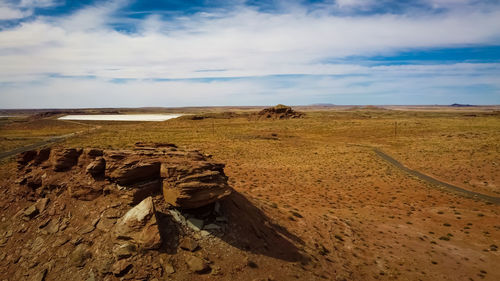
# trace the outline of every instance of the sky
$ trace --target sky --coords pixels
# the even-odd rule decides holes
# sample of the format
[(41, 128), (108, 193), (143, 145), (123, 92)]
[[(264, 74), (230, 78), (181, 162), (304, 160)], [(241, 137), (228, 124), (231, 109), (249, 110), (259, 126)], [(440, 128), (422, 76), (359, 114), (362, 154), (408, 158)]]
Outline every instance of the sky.
[(285, 104), (300, 105), (327, 103), (340, 105), (443, 104), (461, 103), (482, 105), (500, 104), (500, 0), (408, 0), (404, 1), (376, 0), (268, 0), (264, 1), (220, 0), (115, 0), (111, 1), (85, 0), (0, 0), (0, 108), (36, 108), (220, 106)]

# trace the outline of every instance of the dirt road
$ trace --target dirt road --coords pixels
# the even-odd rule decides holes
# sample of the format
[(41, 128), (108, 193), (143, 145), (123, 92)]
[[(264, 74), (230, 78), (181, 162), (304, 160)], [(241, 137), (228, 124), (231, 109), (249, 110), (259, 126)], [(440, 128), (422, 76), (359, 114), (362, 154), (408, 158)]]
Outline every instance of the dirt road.
[(476, 198), (480, 199), (496, 204), (500, 204), (500, 198), (479, 193), (464, 189), (459, 187), (439, 180), (419, 172), (415, 170), (410, 169), (399, 162), (376, 147), (366, 146), (363, 145), (363, 147), (368, 147), (372, 149), (379, 157), (388, 162), (397, 168), (404, 171), (409, 174), (415, 176), (420, 179), (432, 184), (439, 186), (443, 188), (470, 198)]
[[(10, 157), (23, 152), (35, 149), (49, 145), (53, 143), (59, 142), (71, 137), (84, 134), (89, 133), (97, 129), (101, 128), (101, 126), (96, 126), (85, 130), (67, 134), (53, 137), (25, 146), (14, 149), (9, 151), (1, 152), (0, 155), (0, 160)], [(81, 125), (88, 126), (88, 124), (77, 122), (63, 120), (66, 122), (76, 123)]]

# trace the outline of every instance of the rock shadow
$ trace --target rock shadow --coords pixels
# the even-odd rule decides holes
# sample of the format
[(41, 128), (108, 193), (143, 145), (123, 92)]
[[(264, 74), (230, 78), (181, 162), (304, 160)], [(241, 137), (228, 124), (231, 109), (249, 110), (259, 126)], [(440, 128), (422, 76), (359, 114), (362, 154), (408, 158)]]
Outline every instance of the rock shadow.
[(225, 232), (221, 239), (231, 245), (244, 251), (248, 251), (255, 254), (259, 254), (291, 262), (297, 262), (308, 263), (308, 259), (301, 251), (298, 247), (304, 244), (303, 240), (291, 233), (285, 228), (275, 223), (261, 210), (257, 207), (243, 195), (237, 191), (233, 190), (232, 194), (220, 202), (222, 211), (228, 219), (228, 224)]
[(180, 225), (173, 221), (170, 215), (163, 212), (157, 210), (155, 213), (161, 238), (162, 238), (162, 244), (159, 250), (161, 252), (169, 254), (176, 254), (177, 252), (180, 237), (182, 232), (181, 233)]

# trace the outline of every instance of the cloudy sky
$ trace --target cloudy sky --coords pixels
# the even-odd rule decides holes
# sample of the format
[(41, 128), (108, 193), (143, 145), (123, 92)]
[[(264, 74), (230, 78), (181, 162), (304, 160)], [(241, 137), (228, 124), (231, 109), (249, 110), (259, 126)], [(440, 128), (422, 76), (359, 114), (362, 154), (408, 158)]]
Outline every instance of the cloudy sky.
[(170, 106), (304, 104), (326, 103), (341, 104), (434, 104), (468, 103), (473, 104), (500, 104), (500, 0), (410, 0), (402, 1), (380, 0), (277, 0), (255, 1), (231, 0), (134, 0), (97, 1), (83, 0), (0, 0), (0, 108), (112, 107)]

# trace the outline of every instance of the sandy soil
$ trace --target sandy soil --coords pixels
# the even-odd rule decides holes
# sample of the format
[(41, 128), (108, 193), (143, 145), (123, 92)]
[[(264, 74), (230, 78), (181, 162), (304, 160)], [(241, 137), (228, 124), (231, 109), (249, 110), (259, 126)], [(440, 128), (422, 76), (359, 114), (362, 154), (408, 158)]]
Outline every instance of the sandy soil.
[[(60, 146), (125, 148), (137, 141), (166, 141), (201, 149), (225, 164), (230, 183), (240, 196), (235, 206), (228, 203), (224, 206), (231, 215), (230, 229), (225, 237), (200, 241), (200, 255), (210, 260), (218, 272), (200, 275), (189, 271), (184, 262), (186, 253), (181, 250), (165, 253), (149, 253), (137, 258), (158, 262), (160, 255), (166, 255), (177, 269), (175, 273), (154, 278), (169, 280), (499, 280), (500, 206), (466, 198), (443, 190), (408, 175), (379, 158), (372, 150), (351, 144), (368, 144), (381, 147), (407, 166), (476, 191), (498, 196), (500, 120), (496, 117), (480, 117), (473, 120), (451, 113), (432, 115), (416, 113), (358, 111), (346, 113), (326, 110), (318, 113), (308, 111), (304, 120), (268, 121), (250, 121), (245, 118), (170, 121), (153, 124), (116, 124), (98, 123), (104, 127), (91, 136), (68, 140)], [(2, 234), (9, 229), (10, 218), (21, 209), (33, 203), (23, 198), (12, 198), (10, 191), (3, 189), (0, 204)], [(76, 222), (89, 221), (93, 214), (78, 213), (82, 206), (92, 208), (88, 203), (68, 201), (62, 197), (52, 202), (66, 202), (66, 212), (75, 212)], [(0, 274), (0, 278), (9, 278), (22, 268), (4, 253), (0, 258), (0, 266), (7, 269)], [(48, 271), (46, 280), (54, 280), (70, 271), (76, 276), (87, 279), (90, 267)], [(37, 234), (28, 230), (28, 237), (15, 231), (3, 249), (13, 249), (22, 241), (31, 241)], [(8, 179), (15, 167), (11, 162), (1, 165), (1, 178)], [(32, 268), (27, 261), (29, 277), (49, 260), (43, 259)], [(99, 239), (99, 231), (82, 236), (84, 240)], [(393, 136), (394, 122), (398, 122), (401, 130), (397, 137)], [(107, 198), (95, 203), (96, 209), (109, 203)], [(191, 233), (181, 231), (173, 235), (180, 239)], [(64, 253), (54, 261), (64, 264)], [(22, 247), (14, 252), (22, 257)], [(254, 233), (268, 233), (260, 237)]]

